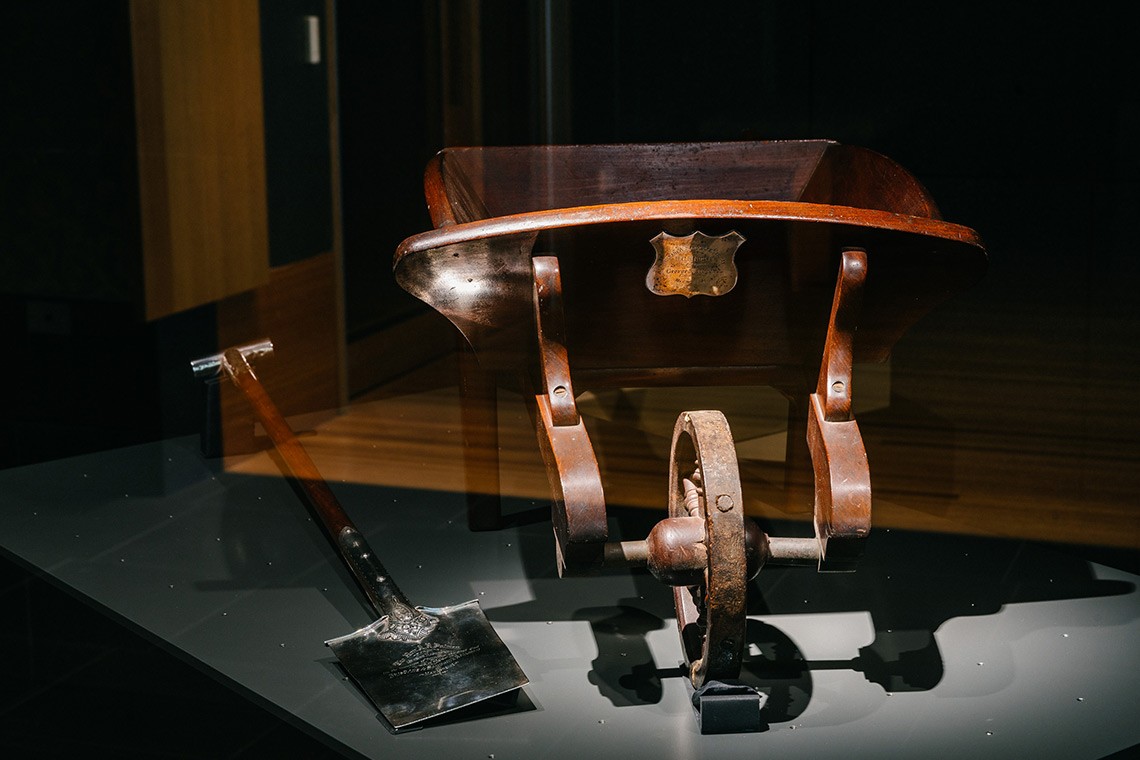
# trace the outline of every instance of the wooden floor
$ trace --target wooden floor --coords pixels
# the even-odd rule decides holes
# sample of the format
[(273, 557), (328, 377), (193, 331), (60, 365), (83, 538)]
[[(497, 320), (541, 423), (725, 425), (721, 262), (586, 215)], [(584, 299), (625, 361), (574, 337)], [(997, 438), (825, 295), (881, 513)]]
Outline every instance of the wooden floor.
[[(856, 410), (871, 464), (875, 527), (998, 536), (1129, 549), (1140, 548), (1140, 508), (1134, 488), (1140, 454), (1128, 398), (1121, 400), (1110, 352), (1121, 330), (1134, 331), (1134, 324), (1075, 328), (1061, 315), (1033, 317), (1037, 340), (994, 333), (995, 317), (968, 304), (939, 312), (901, 341), (889, 365), (855, 370)], [(600, 462), (608, 503), (664, 510), (669, 437), (676, 415), (684, 409), (717, 408), (726, 411), (737, 442), (748, 513), (758, 517), (802, 521), (804, 534), (810, 533), (810, 494), (788, 499), (782, 457), (786, 406), (768, 388), (669, 389), (626, 389), (578, 398)], [(328, 480), (446, 491), (491, 490), (490, 464), (469, 473), (464, 470), (455, 362), (446, 356), (360, 397), (342, 412), (293, 419), (317, 465)], [(500, 487), (502, 495), (549, 502), (549, 486), (525, 406), (515, 393), (499, 390)], [(276, 475), (274, 462), (264, 453), (227, 459), (229, 470)]]

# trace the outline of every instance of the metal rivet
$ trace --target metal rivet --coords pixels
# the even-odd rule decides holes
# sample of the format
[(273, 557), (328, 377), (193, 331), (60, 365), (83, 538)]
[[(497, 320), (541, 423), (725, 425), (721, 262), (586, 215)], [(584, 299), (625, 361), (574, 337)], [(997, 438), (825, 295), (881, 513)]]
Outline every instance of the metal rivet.
[(716, 505), (719, 511), (723, 512), (727, 512), (732, 510), (734, 506), (734, 502), (731, 496), (727, 494), (722, 494), (717, 496)]

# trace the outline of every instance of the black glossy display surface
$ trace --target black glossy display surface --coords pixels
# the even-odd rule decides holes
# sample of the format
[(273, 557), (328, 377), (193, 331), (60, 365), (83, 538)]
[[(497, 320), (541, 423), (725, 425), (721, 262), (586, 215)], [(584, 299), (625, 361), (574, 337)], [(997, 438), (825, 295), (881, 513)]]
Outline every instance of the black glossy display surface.
[[(350, 757), (580, 757), (587, 753), (646, 758), (813, 757), (1106, 757), (1140, 743), (1134, 707), (1140, 691), (1140, 593), (1135, 575), (1031, 543), (881, 530), (874, 534), (857, 574), (824, 575), (798, 568), (763, 570), (753, 587), (746, 679), (768, 694), (765, 732), (736, 735), (701, 736), (677, 662), (680, 655), (669, 591), (646, 574), (621, 572), (595, 578), (557, 579), (544, 504), (508, 501), (514, 527), (491, 533), (467, 532), (463, 495), (332, 483), (338, 496), (413, 603), (439, 606), (477, 599), (531, 681), (516, 702), (400, 735), (391, 734), (343, 674), (323, 642), (371, 621), (351, 581), (290, 488), (280, 479), (222, 473), (198, 454), (196, 439), (185, 438), (0, 472), (0, 545), (7, 554)], [(615, 532), (639, 537), (659, 515), (647, 510), (612, 510)]]

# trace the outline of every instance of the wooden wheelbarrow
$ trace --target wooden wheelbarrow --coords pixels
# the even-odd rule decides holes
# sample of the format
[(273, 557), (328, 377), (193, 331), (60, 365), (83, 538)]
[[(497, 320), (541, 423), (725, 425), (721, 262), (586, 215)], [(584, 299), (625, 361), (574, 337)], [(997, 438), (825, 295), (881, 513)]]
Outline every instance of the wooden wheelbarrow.
[[(916, 179), (892, 161), (867, 149), (816, 141), (471, 148), (444, 149), (426, 168), (425, 191), (435, 229), (404, 240), (395, 254), (394, 271), (400, 285), (447, 317), (462, 333), (478, 361), (464, 365), (466, 439), (487, 435), (494, 450), (493, 393), (486, 393), (489, 375), (526, 377), (536, 432), (552, 486), (555, 545), (559, 574), (583, 574), (608, 565), (646, 564), (656, 577), (673, 586), (682, 642), (693, 686), (738, 676), (744, 645), (744, 594), (748, 580), (765, 561), (817, 564), (821, 570), (849, 570), (858, 559), (871, 525), (871, 488), (866, 453), (852, 410), (852, 364), (886, 360), (899, 337), (930, 308), (981, 279), (988, 259), (974, 230), (942, 221), (935, 203)], [(608, 542), (605, 499), (597, 460), (575, 399), (582, 390), (609, 387), (718, 384), (771, 385), (790, 399), (788, 467), (809, 466), (794, 453), (806, 438), (814, 480), (814, 539), (768, 537), (745, 517), (733, 441), (725, 417), (715, 410), (682, 411), (674, 429), (669, 481), (668, 514), (645, 541)], [(472, 528), (494, 527), (500, 514), (486, 503), (470, 511)]]

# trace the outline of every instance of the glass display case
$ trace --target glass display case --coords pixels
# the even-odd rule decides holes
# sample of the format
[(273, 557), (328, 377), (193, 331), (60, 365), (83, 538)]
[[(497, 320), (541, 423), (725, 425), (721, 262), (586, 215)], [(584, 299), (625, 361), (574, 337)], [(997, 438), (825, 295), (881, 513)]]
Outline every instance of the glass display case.
[[(67, 262), (154, 264), (139, 205), (188, 209), (185, 256), (212, 194), (155, 195), (157, 157), (110, 176), (123, 193), (97, 189), (118, 210), (94, 257), (53, 225), (89, 180), (56, 160), (58, 133), (3, 172), (19, 180), (37, 160), (68, 196), (33, 192), (3, 220), (12, 263), (58, 248), (66, 292), (10, 277), (0, 300), (14, 338), (12, 418), (0, 441), (0, 545), (13, 687), (0, 706), (0, 749), (21, 754), (101, 749), (129, 756), (425, 757), (960, 757), (1125, 758), (1140, 744), (1132, 707), (1140, 693), (1140, 517), (1135, 496), (1140, 408), (1127, 389), (1140, 332), (1128, 231), (1136, 194), (1137, 107), (1107, 83), (1122, 34), (1103, 21), (1041, 18), (1028, 36), (1020, 19), (978, 19), (949, 9), (941, 25), (800, 4), (731, 3), (731, 16), (667, 8), (651, 15), (621, 3), (431, 3), (397, 10), (311, 1), (241, 4), (241, 34), (263, 46), (264, 146), (268, 174), (241, 205), (263, 261), (253, 280), (151, 313), (130, 311), (155, 289), (133, 274), (113, 297)], [(330, 641), (366, 629), (388, 636), (392, 622), (354, 566), (363, 552), (384, 559), (371, 581), (396, 580), (411, 617), (477, 609), (510, 676), (466, 706), (440, 676), (468, 645), (393, 665), (400, 678), (422, 677), (430, 716), (401, 725)], [(157, 133), (203, 138), (190, 124), (132, 115), (136, 99), (212, 87), (177, 61), (179, 3), (122, 2), (97, 27), (119, 36), (106, 87), (124, 87), (149, 47), (129, 39), (150, 29), (166, 56), (132, 96), (108, 100), (121, 136), (102, 150), (130, 156)], [(731, 609), (730, 672), (708, 677), (753, 698), (751, 720), (713, 727), (693, 668), (709, 643), (710, 554), (730, 545), (772, 559), (752, 578), (730, 561), (741, 594)], [(730, 501), (707, 497), (680, 466), (702, 454), (684, 414), (719, 410), (736, 477)], [(224, 374), (196, 380), (190, 363), (263, 337), (274, 349), (245, 352), (288, 427), (257, 416)], [(682, 548), (705, 551), (691, 567), (646, 559), (656, 525), (698, 514), (707, 522)], [(26, 10), (21, 18), (49, 37), (97, 23)], [(715, 511), (755, 522), (759, 532), (721, 537)], [(823, 426), (859, 422), (839, 449), (820, 443)], [(58, 42), (49, 58), (90, 61), (91, 50)], [(257, 68), (246, 48), (218, 87)], [(302, 115), (287, 76), (305, 65)], [(10, 135), (10, 154), (31, 145), (32, 128)], [(345, 513), (322, 528), (321, 499)], [(565, 421), (584, 431), (572, 446), (559, 438)], [(26, 210), (36, 211), (33, 235), (15, 231)], [(682, 24), (688, 41), (659, 53)], [(320, 147), (310, 162), (291, 140)]]

